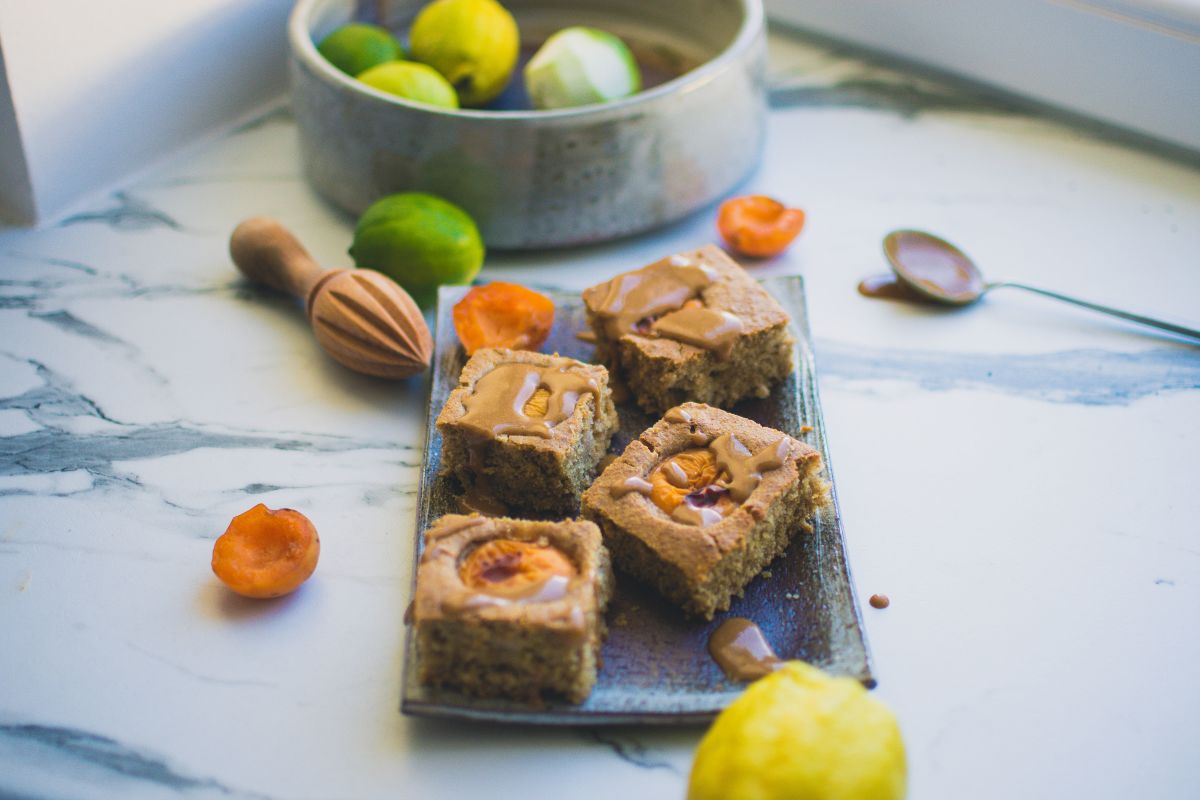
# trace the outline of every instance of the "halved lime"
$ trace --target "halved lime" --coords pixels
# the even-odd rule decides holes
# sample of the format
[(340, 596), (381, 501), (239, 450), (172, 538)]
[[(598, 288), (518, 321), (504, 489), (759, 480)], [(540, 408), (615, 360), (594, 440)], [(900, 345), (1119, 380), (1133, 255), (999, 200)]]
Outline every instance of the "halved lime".
[(534, 108), (553, 109), (607, 102), (634, 94), (641, 89), (641, 78), (637, 62), (627, 45), (615, 35), (595, 28), (576, 26), (561, 30), (549, 37), (525, 67), (524, 73), (527, 90)]

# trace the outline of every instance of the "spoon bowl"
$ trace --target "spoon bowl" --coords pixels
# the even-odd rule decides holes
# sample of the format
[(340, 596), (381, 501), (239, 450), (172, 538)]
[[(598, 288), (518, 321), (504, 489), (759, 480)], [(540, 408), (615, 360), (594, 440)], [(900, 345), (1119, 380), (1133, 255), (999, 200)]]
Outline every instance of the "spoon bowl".
[(980, 271), (971, 259), (954, 245), (941, 238), (919, 230), (903, 229), (889, 232), (883, 240), (883, 248), (889, 263), (898, 280), (924, 298), (949, 305), (962, 306), (977, 302), (989, 288)]

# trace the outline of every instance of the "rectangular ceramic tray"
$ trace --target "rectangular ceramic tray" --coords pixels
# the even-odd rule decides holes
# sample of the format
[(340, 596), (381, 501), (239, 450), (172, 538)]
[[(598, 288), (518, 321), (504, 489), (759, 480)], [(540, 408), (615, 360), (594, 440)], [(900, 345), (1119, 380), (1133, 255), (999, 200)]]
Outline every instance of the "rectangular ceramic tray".
[[(815, 519), (813, 533), (798, 531), (789, 549), (750, 585), (729, 611), (711, 622), (687, 618), (677, 609), (618, 572), (617, 591), (608, 611), (609, 633), (596, 686), (588, 700), (580, 705), (549, 703), (541, 707), (507, 701), (481, 701), (451, 691), (426, 688), (416, 682), (415, 637), (408, 631), (401, 707), (404, 714), (552, 725), (663, 724), (707, 721), (739, 695), (745, 685), (728, 681), (705, 648), (710, 632), (727, 616), (747, 617), (759, 625), (782, 658), (804, 660), (837, 675), (851, 676), (872, 687), (871, 660), (852, 584), (835, 492), (833, 504)], [(767, 398), (745, 401), (731, 410), (806, 441), (820, 450), (830, 479), (832, 470), (818, 398), (802, 278), (791, 276), (764, 280), (764, 285), (791, 315), (796, 343), (794, 373)], [(416, 548), (419, 558), (424, 530), (442, 514), (457, 510), (451, 479), (441, 475), (441, 437), (433, 424), (466, 361), (452, 324), (451, 309), (468, 287), (443, 287), (439, 297), (425, 456), (418, 500)], [(549, 289), (556, 306), (556, 323), (543, 350), (590, 361), (593, 347), (575, 336), (587, 328), (580, 293)], [(655, 420), (630, 403), (617, 406), (622, 424), (610, 447), (615, 454)]]

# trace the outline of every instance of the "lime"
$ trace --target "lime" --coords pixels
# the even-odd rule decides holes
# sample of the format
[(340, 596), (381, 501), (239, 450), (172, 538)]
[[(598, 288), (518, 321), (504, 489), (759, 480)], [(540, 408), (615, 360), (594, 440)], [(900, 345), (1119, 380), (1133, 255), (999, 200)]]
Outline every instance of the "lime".
[(379, 90), (413, 101), (446, 108), (458, 108), (458, 99), (454, 88), (435, 70), (424, 64), (406, 61), (391, 61), (371, 68), (358, 75), (358, 80)]
[(517, 25), (510, 13), (494, 0), (436, 0), (421, 11), (410, 30), (410, 41), (413, 58), (434, 67), (457, 89), (461, 103), (468, 106), (481, 105), (493, 99), (502, 92), (509, 80), (517, 62), (519, 39)]
[(361, 23), (354, 23), (340, 27), (323, 39), (317, 48), (323, 57), (340, 70), (352, 76), (357, 76), (364, 71), (379, 64), (404, 58), (404, 54), (400, 44), (390, 32), (379, 26)]
[(478, 229), (469, 215), (459, 207), (434, 195), (418, 192), (407, 192), (387, 196), (372, 204), (359, 219), (349, 252), (358, 267), (374, 269), (394, 278), (423, 308), (434, 304), (439, 284), (468, 284), (480, 270), (484, 256), (484, 248)]
[(640, 71), (632, 52), (620, 38), (602, 30), (585, 27), (568, 27), (550, 36), (528, 63), (524, 72), (526, 87), (533, 106), (539, 109), (553, 109), (607, 102), (636, 93), (641, 87)]
[(852, 678), (835, 678), (806, 663), (793, 661), (753, 684), (719, 715), (698, 746), (689, 781), (688, 800), (898, 800), (906, 794), (906, 766), (904, 746), (894, 715)]

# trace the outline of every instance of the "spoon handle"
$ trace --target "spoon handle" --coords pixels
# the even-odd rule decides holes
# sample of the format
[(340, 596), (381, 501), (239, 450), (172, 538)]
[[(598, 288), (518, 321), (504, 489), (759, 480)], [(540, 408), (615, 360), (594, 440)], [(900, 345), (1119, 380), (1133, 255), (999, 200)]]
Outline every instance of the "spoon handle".
[(1004, 287), (1017, 288), (1110, 315), (1161, 329), (1175, 334), (1200, 340), (1200, 329), (1193, 328), (1135, 313), (1088, 301), (1075, 297), (1017, 282), (1002, 281), (988, 284), (988, 289)]
[(232, 259), (242, 273), (251, 280), (304, 300), (325, 271), (311, 257), (307, 251), (293, 235), (277, 221), (266, 217), (253, 217), (240, 223), (231, 235), (229, 246)]

